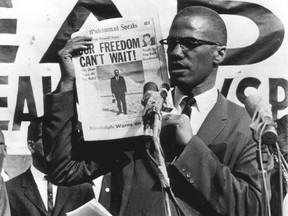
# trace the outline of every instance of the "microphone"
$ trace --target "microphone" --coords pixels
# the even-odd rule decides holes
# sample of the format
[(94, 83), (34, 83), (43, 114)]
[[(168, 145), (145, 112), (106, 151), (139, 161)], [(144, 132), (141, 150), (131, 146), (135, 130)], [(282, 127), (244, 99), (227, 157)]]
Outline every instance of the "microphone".
[(164, 102), (166, 98), (167, 98), (169, 90), (170, 90), (170, 85), (166, 83), (162, 83), (160, 87), (160, 88), (159, 92), (162, 97), (164, 100)]
[(153, 82), (149, 82), (144, 85), (143, 90), (143, 98), (141, 101), (141, 103), (144, 107), (143, 113), (144, 131), (150, 133), (150, 135), (152, 131), (148, 132), (150, 128), (151, 130), (152, 128), (154, 136), (158, 136), (160, 132), (161, 126), (161, 122), (162, 118), (161, 111), (166, 109), (165, 108), (165, 101), (167, 97), (170, 88), (169, 84), (165, 83), (164, 83), (160, 86), (160, 90), (158, 92), (158, 86)]
[(141, 103), (144, 107), (148, 105), (156, 106), (158, 108), (156, 109), (162, 110), (167, 108), (165, 107), (161, 107), (164, 105), (169, 92), (170, 88), (169, 84), (165, 83), (161, 84), (159, 92), (158, 90), (158, 86), (153, 82), (148, 82), (144, 85), (143, 90), (143, 98), (141, 101)]
[(153, 82), (148, 82), (144, 85), (143, 90), (143, 92), (144, 94), (148, 92), (149, 91), (157, 91), (158, 93), (158, 86)]
[(143, 118), (144, 131), (144, 135), (149, 136), (149, 139), (152, 138), (154, 146), (154, 156), (151, 155), (149, 151), (150, 146), (150, 142), (151, 141), (147, 140), (146, 145), (146, 150), (147, 154), (157, 167), (157, 172), (159, 180), (160, 181), (163, 193), (163, 199), (165, 208), (165, 212), (167, 215), (171, 215), (171, 212), (169, 200), (168, 191), (171, 191), (170, 186), (170, 182), (168, 174), (165, 163), (164, 154), (163, 150), (160, 143), (160, 135), (162, 120), (162, 116), (161, 112), (163, 109), (168, 92), (170, 88), (169, 84), (163, 83), (160, 87), (159, 92), (157, 85), (153, 82), (149, 82), (144, 85), (143, 90), (143, 98), (141, 101), (141, 103), (144, 107), (142, 118)]
[(166, 97), (167, 99), (168, 93), (170, 90), (170, 85), (166, 83), (162, 83), (164, 84), (161, 84), (159, 92), (161, 96), (164, 100), (164, 102), (162, 106), (162, 111), (167, 112), (171, 112), (173, 108), (171, 107), (173, 106), (169, 105), (171, 106), (167, 105)]
[(246, 109), (248, 113), (251, 117), (252, 119), (252, 123), (249, 127), (253, 130), (256, 137), (260, 138), (260, 134), (261, 135), (261, 139), (263, 143), (269, 146), (274, 146), (277, 141), (277, 133), (275, 128), (275, 124), (273, 120), (271, 109), (271, 105), (268, 103), (263, 101), (261, 97), (256, 95), (249, 95), (251, 96), (247, 97), (244, 103)]
[[(159, 93), (161, 97), (165, 100), (167, 98), (169, 90), (170, 90), (170, 85), (166, 83), (162, 83), (160, 87)], [(143, 93), (144, 95), (149, 91), (159, 92), (158, 91), (158, 86), (153, 82), (148, 82), (144, 85), (143, 89)]]

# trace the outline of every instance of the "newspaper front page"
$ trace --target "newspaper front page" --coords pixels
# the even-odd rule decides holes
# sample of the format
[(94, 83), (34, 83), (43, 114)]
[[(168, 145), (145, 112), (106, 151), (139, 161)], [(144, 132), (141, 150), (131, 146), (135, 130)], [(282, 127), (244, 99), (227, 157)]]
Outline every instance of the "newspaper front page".
[(93, 37), (93, 45), (79, 56), (73, 60), (76, 72), (76, 81), (78, 100), (79, 101), (78, 112), (82, 123), (84, 139), (88, 141), (95, 140), (102, 140), (115, 139), (143, 135), (142, 113), (143, 107), (140, 102), (143, 96), (143, 86), (148, 82), (154, 82), (159, 86), (164, 82), (168, 83), (168, 76), (164, 48), (158, 43), (162, 38), (158, 16), (146, 18), (142, 17), (130, 18), (120, 18), (110, 19), (98, 22), (75, 35), (89, 35)]

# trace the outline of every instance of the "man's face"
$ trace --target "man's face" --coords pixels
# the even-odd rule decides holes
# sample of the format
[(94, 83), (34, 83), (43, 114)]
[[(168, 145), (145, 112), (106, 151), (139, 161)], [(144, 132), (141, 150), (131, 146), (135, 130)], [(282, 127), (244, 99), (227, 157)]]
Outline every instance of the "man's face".
[(119, 70), (115, 70), (114, 73), (115, 76), (119, 76)]
[(35, 155), (40, 158), (44, 158), (44, 154), (43, 145), (42, 138), (39, 138), (39, 139), (35, 141), (34, 146), (34, 155)]
[(150, 42), (150, 37), (149, 36), (145, 36), (144, 39), (145, 42), (148, 43)]
[(36, 163), (42, 163), (42, 162), (44, 159), (44, 152), (42, 138), (42, 124), (40, 124), (34, 123), (36, 124), (31, 124), (28, 129), (28, 148), (30, 151), (33, 157), (33, 161), (34, 159)]
[[(217, 45), (209, 45), (205, 44), (198, 46), (194, 47), (188, 51), (183, 51), (183, 47), (182, 49), (178, 42), (175, 46), (169, 46), (167, 52), (168, 55), (169, 71), (171, 79), (171, 84), (179, 87), (182, 92), (185, 93), (191, 92), (192, 89), (198, 89), (199, 92), (205, 91), (205, 88), (209, 88), (215, 84), (216, 72), (213, 65), (214, 57), (213, 53), (214, 53)], [(192, 37), (197, 39), (215, 42), (213, 35), (209, 30), (209, 26), (205, 20), (201, 18), (196, 17), (192, 18), (184, 17), (179, 17), (173, 22), (169, 32), (169, 38), (179, 38)]]
[(6, 150), (6, 146), (3, 144), (4, 145), (0, 144), (0, 172), (2, 169), (4, 158), (5, 157), (7, 153)]

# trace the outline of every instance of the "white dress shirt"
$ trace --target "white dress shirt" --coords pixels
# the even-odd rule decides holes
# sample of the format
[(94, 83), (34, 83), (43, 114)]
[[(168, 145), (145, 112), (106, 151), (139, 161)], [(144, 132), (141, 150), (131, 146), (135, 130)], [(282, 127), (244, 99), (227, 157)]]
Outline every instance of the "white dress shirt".
[[(36, 169), (32, 164), (31, 168), (31, 172), (34, 179), (38, 188), (40, 194), (42, 198), (42, 200), (46, 208), (47, 209), (48, 209), (48, 205), (47, 188), (47, 180), (44, 178), (45, 174)], [(53, 185), (52, 184), (53, 192), (53, 206), (55, 206), (56, 196), (57, 190), (57, 186)]]
[[(197, 133), (208, 114), (217, 102), (218, 92), (216, 86), (213, 87), (213, 88), (201, 94), (194, 97), (196, 101), (196, 103), (192, 105), (192, 111), (190, 119), (191, 126), (192, 128), (193, 134), (197, 134)], [(181, 114), (183, 107), (180, 106), (182, 99), (186, 97), (177, 87), (175, 87), (174, 94), (174, 109), (176, 109), (172, 111), (172, 113), (177, 114)]]
[[(99, 177), (93, 180), (94, 186), (93, 184), (93, 189), (96, 201), (97, 200), (99, 200), (100, 193), (101, 191), (103, 176), (99, 176)], [(104, 189), (107, 190), (109, 189)]]

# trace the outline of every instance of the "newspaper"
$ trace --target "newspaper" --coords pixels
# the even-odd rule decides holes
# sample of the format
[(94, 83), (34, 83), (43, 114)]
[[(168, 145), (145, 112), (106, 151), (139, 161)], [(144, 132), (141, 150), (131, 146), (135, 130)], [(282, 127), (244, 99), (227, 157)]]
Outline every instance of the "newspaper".
[[(73, 35), (73, 37), (79, 35), (88, 35), (92, 36), (93, 45), (87, 50), (81, 53), (81, 56), (73, 59), (76, 72), (76, 81), (78, 100), (79, 101), (78, 112), (82, 122), (84, 139), (88, 141), (95, 140), (102, 140), (115, 139), (143, 135), (142, 113), (143, 107), (140, 102), (143, 96), (143, 88), (144, 84), (151, 81), (155, 83), (159, 86), (164, 82), (168, 83), (168, 75), (164, 48), (158, 43), (162, 38), (158, 16), (152, 17), (119, 18), (104, 20), (90, 25), (80, 32)], [(119, 77), (114, 76), (118, 73)]]
[(113, 215), (109, 213), (96, 199), (92, 199), (92, 200), (83, 205), (76, 209), (70, 212), (66, 213), (66, 216), (111, 216)]

